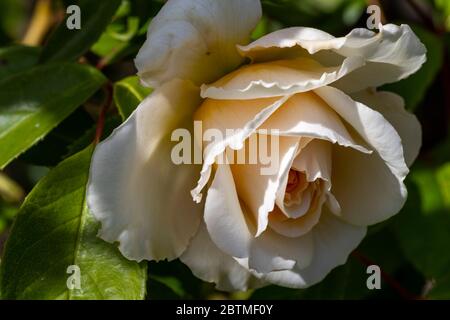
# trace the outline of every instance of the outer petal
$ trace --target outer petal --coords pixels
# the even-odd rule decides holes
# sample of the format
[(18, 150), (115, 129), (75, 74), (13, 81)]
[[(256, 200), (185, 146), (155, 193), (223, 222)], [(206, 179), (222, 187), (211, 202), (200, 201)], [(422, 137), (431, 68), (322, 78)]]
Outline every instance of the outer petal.
[(371, 155), (363, 154), (350, 149), (334, 148), (333, 156), (332, 193), (336, 198), (341, 208), (340, 217), (352, 224), (364, 226), (375, 224), (385, 220), (398, 213), (403, 206), (407, 196), (407, 191), (401, 180), (393, 174), (380, 156), (375, 153)]
[(245, 291), (249, 289), (261, 287), (264, 283), (251, 274), (247, 269), (243, 267), (231, 256), (226, 254), (218, 248), (212, 241), (203, 222), (199, 228), (198, 232), (191, 242), (188, 248), (179, 259), (188, 266), (196, 276), (207, 282), (212, 282), (216, 283), (216, 288), (225, 291)]
[(366, 62), (365, 66), (351, 73), (338, 81), (333, 85), (347, 92), (355, 92), (373, 86), (394, 82), (407, 77), (417, 71), (426, 60), (426, 49), (408, 25), (397, 26), (392, 24), (380, 26), (380, 33), (375, 33), (366, 29), (355, 29), (345, 37), (337, 38), (321, 31), (309, 28), (291, 28), (277, 31), (261, 38), (246, 46), (239, 47), (240, 52), (245, 56), (250, 57), (255, 61), (264, 61), (302, 55), (306, 53), (313, 55), (319, 61), (336, 61), (340, 57), (362, 57)]
[[(310, 265), (305, 268), (295, 267), (294, 269), (269, 273), (265, 275), (257, 274), (263, 280), (279, 285), (294, 288), (303, 288), (311, 286), (323, 280), (328, 273), (336, 267), (345, 263), (350, 253), (357, 247), (364, 237), (366, 233), (366, 228), (353, 226), (328, 213), (322, 215), (320, 222), (312, 231), (314, 242), (314, 256)], [(240, 263), (245, 265), (245, 261), (240, 260)]]
[(210, 235), (214, 243), (222, 250), (228, 254), (237, 258), (249, 258), (249, 268), (265, 273), (275, 270), (283, 270), (290, 269), (295, 265), (306, 266), (310, 263), (313, 252), (312, 239), (309, 235), (296, 238), (287, 238), (268, 230), (256, 239), (254, 222), (250, 219), (249, 215), (240, 204), (236, 191), (231, 171), (228, 165), (218, 165), (216, 174), (208, 193), (205, 205), (205, 221)]
[(403, 98), (395, 93), (387, 92), (378, 92), (371, 90), (366, 90), (353, 94), (352, 96), (355, 100), (363, 103), (381, 113), (392, 125), (396, 130), (401, 138), (403, 147), (405, 160), (407, 165), (410, 167), (418, 155), (420, 150), (422, 139), (422, 131), (421, 126), (415, 115), (405, 110), (405, 104)]
[(401, 141), (400, 137), (390, 123), (379, 113), (360, 103), (354, 101), (348, 96), (337, 89), (329, 87), (323, 87), (315, 91), (325, 101), (345, 120), (353, 127), (356, 131), (376, 152), (370, 155), (360, 153), (349, 149), (335, 148), (333, 155), (332, 193), (334, 194), (342, 209), (342, 217), (349, 222), (358, 225), (368, 225), (380, 222), (397, 213), (403, 205), (407, 196), (407, 191), (403, 181), (409, 171), (405, 163)]
[(128, 120), (121, 126), (106, 140), (97, 147), (92, 160), (87, 196), (87, 202), (93, 214), (103, 224), (98, 236), (109, 242), (120, 242), (119, 249), (126, 258), (139, 261), (144, 259), (149, 260), (174, 259), (184, 251), (199, 225), (203, 205), (194, 204), (188, 191), (195, 183), (200, 167), (192, 165), (174, 165), (171, 159), (171, 150), (174, 144), (171, 140), (172, 130), (179, 128), (191, 128), (193, 112), (200, 102), (198, 89), (188, 83), (176, 80), (162, 86), (146, 99), (141, 104)]
[(135, 61), (140, 76), (145, 84), (155, 87), (171, 79), (177, 78), (190, 80), (198, 85), (214, 81), (238, 66), (242, 61), (235, 47), (236, 44), (243, 44), (248, 41), (250, 33), (261, 17), (261, 6), (259, 0), (229, 0), (225, 1), (207, 0), (169, 0), (156, 17), (152, 21), (148, 31), (147, 38)]
[(271, 60), (282, 57), (288, 54), (288, 50), (281, 50), (299, 47), (305, 49), (309, 54), (313, 54), (323, 50), (328, 50), (339, 49), (343, 47), (346, 41), (346, 38), (337, 38), (323, 31), (317, 29), (305, 27), (293, 27), (279, 30), (266, 35), (247, 45), (238, 47), (239, 52), (244, 56), (249, 57), (255, 61), (264, 61)]
[(329, 85), (360, 67), (364, 64), (364, 60), (360, 57), (350, 57), (345, 59), (342, 63), (336, 66), (325, 67), (313, 59), (307, 58), (300, 58), (289, 60), (280, 60), (272, 62), (253, 64), (243, 67), (229, 74), (212, 84), (202, 86), (202, 97), (218, 99), (251, 99), (268, 97), (272, 97), (308, 91), (325, 85)]
[(426, 60), (426, 49), (408, 25), (397, 26), (392, 24), (381, 26), (380, 32), (376, 34), (365, 29), (356, 29), (346, 36), (347, 40), (346, 45), (336, 52), (344, 56), (362, 55), (367, 62), (365, 66), (357, 70), (333, 85), (347, 92), (356, 92), (369, 87), (376, 87), (387, 83), (391, 83), (403, 79), (416, 72)]

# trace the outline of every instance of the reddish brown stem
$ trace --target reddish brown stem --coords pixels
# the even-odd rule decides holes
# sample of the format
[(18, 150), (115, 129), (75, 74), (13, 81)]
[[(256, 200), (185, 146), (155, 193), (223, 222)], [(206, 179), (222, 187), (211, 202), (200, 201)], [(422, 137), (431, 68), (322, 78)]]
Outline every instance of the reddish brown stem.
[[(395, 279), (380, 268), (381, 272), (381, 276), (384, 281), (400, 295), (403, 299), (408, 300), (419, 300), (423, 299), (423, 298), (413, 294), (406, 289)], [(362, 254), (356, 250), (352, 254), (352, 256), (358, 260), (363, 264), (366, 266), (374, 265), (378, 265), (376, 263)]]
[(95, 67), (99, 70), (103, 70), (106, 66), (108, 62), (106, 59), (102, 58), (103, 59), (100, 59), (98, 63), (97, 63)]
[(99, 116), (97, 123), (96, 130), (96, 132), (94, 140), (94, 144), (98, 144), (100, 141), (103, 134), (105, 123), (106, 116), (108, 111), (112, 104), (113, 94), (113, 89), (112, 85), (109, 81), (105, 86), (104, 88), (106, 97), (105, 102), (102, 107)]

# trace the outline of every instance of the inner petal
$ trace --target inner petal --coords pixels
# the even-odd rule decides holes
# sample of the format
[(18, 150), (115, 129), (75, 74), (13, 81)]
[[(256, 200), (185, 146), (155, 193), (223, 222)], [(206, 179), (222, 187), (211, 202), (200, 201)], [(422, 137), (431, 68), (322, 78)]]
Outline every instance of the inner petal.
[[(276, 159), (268, 166), (272, 167), (270, 174), (264, 174), (263, 169), (269, 167), (264, 165), (259, 156), (261, 151), (259, 143), (262, 141), (258, 139), (258, 147), (255, 152), (258, 156), (255, 164), (247, 163), (240, 163), (238, 157), (235, 157), (235, 162), (230, 165), (238, 194), (243, 203), (246, 205), (257, 223), (257, 235), (259, 235), (266, 229), (268, 222), (268, 214), (274, 209), (277, 191), (279, 188), (281, 181), (287, 180), (288, 173), (297, 152), (299, 141), (298, 137), (279, 137), (279, 149), (271, 151), (271, 140), (273, 137), (268, 136), (267, 145), (269, 149), (268, 154), (273, 155)], [(251, 148), (246, 143), (245, 147)], [(259, 138), (263, 135), (257, 134)]]
[[(288, 217), (285, 214), (277, 205), (269, 217), (269, 226), (278, 233), (284, 236), (293, 238), (302, 236), (308, 233), (319, 221), (322, 211), (322, 207), (326, 199), (326, 194), (324, 186), (325, 185), (324, 181), (320, 180), (310, 184), (312, 192), (309, 199), (308, 204), (301, 208), (306, 212), (304, 214), (296, 218)], [(302, 205), (306, 202), (302, 201)]]
[(297, 190), (298, 189), (305, 190), (308, 185), (307, 181), (306, 180), (306, 176), (302, 173), (296, 170), (290, 169), (288, 177), (288, 182), (286, 188), (286, 193), (291, 193)]
[(310, 139), (298, 152), (293, 162), (288, 175), (278, 189), (276, 203), (281, 211), (288, 218), (298, 218), (306, 214), (312, 205), (313, 197), (319, 193), (327, 193), (331, 188), (331, 164), (332, 144), (328, 141), (317, 139)]
[(310, 231), (319, 221), (322, 211), (322, 207), (330, 198), (333, 199), (331, 192), (331, 181), (332, 143), (324, 140), (316, 139), (312, 139), (298, 151), (287, 176), (277, 193), (277, 207), (271, 212), (269, 222), (270, 227), (280, 234), (289, 237), (298, 237)]

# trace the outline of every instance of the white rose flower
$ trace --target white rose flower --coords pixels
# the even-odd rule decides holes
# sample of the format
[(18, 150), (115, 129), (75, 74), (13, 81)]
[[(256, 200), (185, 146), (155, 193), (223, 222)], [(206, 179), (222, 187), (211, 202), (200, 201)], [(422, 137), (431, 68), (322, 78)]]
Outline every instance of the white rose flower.
[[(92, 213), (101, 223), (100, 237), (109, 242), (118, 242), (122, 255), (133, 260), (169, 260), (180, 258), (199, 278), (216, 283), (221, 290), (244, 290), (269, 283), (296, 288), (304, 288), (319, 282), (336, 266), (343, 264), (365, 235), (367, 227), (389, 218), (401, 209), (407, 196), (404, 180), (420, 148), (421, 130), (417, 119), (405, 110), (402, 98), (392, 93), (375, 91), (375, 87), (400, 80), (417, 71), (424, 62), (426, 50), (408, 26), (382, 25), (378, 33), (357, 28), (344, 37), (336, 38), (320, 30), (302, 27), (275, 31), (248, 45), (249, 36), (261, 16), (260, 0), (169, 0), (152, 22), (145, 42), (136, 59), (136, 65), (143, 83), (155, 89), (122, 126), (96, 148), (92, 162), (87, 200)], [(239, 148), (261, 128), (278, 130), (280, 159), (274, 175), (261, 175), (260, 164), (220, 164), (215, 160), (226, 150)], [(171, 158), (171, 150), (177, 142), (170, 141), (172, 132), (180, 127), (193, 131), (194, 120), (201, 120), (205, 129), (241, 129), (231, 137), (204, 145), (203, 165), (175, 165)]]

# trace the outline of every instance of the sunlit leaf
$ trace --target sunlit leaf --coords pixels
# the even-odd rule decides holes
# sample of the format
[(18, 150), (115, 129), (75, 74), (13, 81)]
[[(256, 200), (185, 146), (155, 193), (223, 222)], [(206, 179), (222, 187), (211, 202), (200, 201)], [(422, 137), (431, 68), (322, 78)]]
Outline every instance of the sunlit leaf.
[(0, 82), (0, 168), (4, 167), (11, 161), (38, 141), (68, 116), (102, 86), (106, 79), (101, 73), (91, 67), (71, 63), (67, 64), (53, 64), (40, 66), (8, 78)]
[[(8, 241), (0, 269), (0, 285), (3, 298), (10, 299), (143, 299), (145, 294), (146, 270), (145, 266), (125, 259), (114, 245), (105, 242), (97, 237), (98, 224), (89, 212), (85, 202), (86, 186), (88, 180), (89, 166), (93, 147), (89, 148), (64, 161), (49, 173), (33, 190), (20, 210)], [(68, 278), (76, 274), (70, 268), (79, 268), (81, 287), (69, 289), (67, 285)]]
[(0, 48), (0, 80), (6, 77), (22, 71), (24, 71), (36, 65), (39, 59), (40, 49), (35, 47), (31, 47), (16, 45), (7, 47)]
[(406, 204), (399, 215), (395, 218), (394, 230), (400, 246), (407, 259), (421, 272), (428, 278), (438, 278), (445, 275), (450, 269), (450, 256), (448, 253), (448, 245), (450, 242), (450, 212), (445, 208), (438, 182), (437, 183), (435, 171), (430, 168), (416, 168), (412, 175), (408, 185), (409, 196)]
[(137, 76), (132, 76), (115, 83), (114, 88), (114, 100), (116, 104), (120, 114), (123, 120), (126, 120), (136, 108), (142, 100), (146, 98), (152, 91), (152, 89), (146, 88), (141, 85)]

